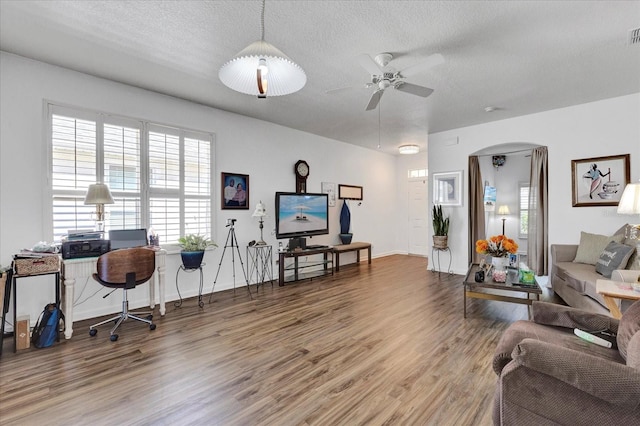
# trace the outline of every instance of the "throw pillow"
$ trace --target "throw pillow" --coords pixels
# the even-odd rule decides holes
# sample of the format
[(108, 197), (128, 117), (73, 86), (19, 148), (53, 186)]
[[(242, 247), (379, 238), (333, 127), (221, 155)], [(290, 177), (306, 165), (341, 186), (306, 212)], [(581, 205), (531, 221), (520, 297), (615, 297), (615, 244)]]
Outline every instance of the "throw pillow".
[(610, 242), (602, 252), (596, 264), (596, 271), (600, 274), (607, 278), (611, 278), (612, 270), (619, 269), (625, 269), (629, 260), (629, 259), (636, 249), (622, 243)]
[(609, 242), (613, 241), (619, 243), (623, 241), (624, 235), (621, 234), (609, 236), (581, 232), (580, 242), (577, 251), (576, 256), (573, 262), (578, 263), (582, 263), (596, 265), (600, 255)]
[(640, 245), (640, 228), (638, 228), (638, 225), (626, 225), (626, 228), (624, 244), (633, 247), (635, 250), (632, 255), (627, 265), (627, 269), (632, 270), (640, 270), (640, 257), (638, 252), (638, 248)]
[(640, 301), (637, 301), (627, 309), (623, 314), (620, 320), (617, 336), (618, 349), (622, 357), (627, 361), (627, 350), (630, 340), (636, 333), (640, 331)]

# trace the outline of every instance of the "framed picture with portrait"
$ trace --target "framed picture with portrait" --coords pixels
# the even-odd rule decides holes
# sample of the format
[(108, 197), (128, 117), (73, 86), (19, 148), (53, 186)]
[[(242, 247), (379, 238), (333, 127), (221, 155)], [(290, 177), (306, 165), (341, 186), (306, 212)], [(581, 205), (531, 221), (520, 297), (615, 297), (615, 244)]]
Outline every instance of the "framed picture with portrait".
[(446, 206), (462, 206), (462, 171), (452, 171), (454, 172), (433, 173), (433, 200), (434, 204), (438, 204)]
[(249, 209), (250, 204), (250, 200), (249, 196), (250, 192), (249, 181), (249, 175), (221, 172), (221, 209)]
[(580, 159), (571, 161), (572, 183), (572, 207), (595, 206), (617, 206), (620, 200), (625, 187), (630, 181), (630, 154)]

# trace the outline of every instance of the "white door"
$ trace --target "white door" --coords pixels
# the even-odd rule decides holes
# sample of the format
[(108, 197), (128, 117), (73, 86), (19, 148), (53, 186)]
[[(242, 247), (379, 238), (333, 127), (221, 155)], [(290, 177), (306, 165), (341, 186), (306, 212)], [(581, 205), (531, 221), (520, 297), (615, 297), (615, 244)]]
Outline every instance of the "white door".
[(409, 194), (408, 193), (409, 200), (408, 204), (409, 208), (409, 236), (408, 240), (409, 244), (408, 250), (409, 254), (413, 254), (423, 256), (427, 256), (427, 244), (429, 232), (428, 225), (429, 225), (428, 204), (428, 187), (426, 177), (418, 180), (412, 180), (408, 182)]

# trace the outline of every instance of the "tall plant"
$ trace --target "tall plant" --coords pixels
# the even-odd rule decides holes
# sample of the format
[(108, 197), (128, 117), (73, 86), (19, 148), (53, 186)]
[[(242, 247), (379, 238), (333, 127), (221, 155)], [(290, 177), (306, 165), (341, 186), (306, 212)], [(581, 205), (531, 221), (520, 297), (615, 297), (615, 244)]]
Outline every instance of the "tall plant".
[(445, 218), (443, 214), (441, 205), (434, 205), (433, 208), (432, 219), (434, 231), (434, 236), (446, 236), (448, 235), (450, 219), (447, 217)]

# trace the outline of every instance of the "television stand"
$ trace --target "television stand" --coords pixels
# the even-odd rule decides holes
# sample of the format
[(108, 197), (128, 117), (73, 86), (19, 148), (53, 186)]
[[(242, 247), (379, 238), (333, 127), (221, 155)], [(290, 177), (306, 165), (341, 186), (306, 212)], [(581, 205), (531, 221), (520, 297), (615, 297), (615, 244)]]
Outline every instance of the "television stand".
[[(320, 248), (296, 249), (287, 251), (279, 252), (279, 286), (283, 286), (287, 282), (293, 282), (305, 279), (313, 278), (330, 274), (333, 275), (333, 248), (327, 246)], [(288, 271), (293, 271), (293, 279), (285, 280), (285, 274)], [(293, 264), (285, 267), (285, 259), (293, 257)], [(301, 261), (299, 257), (313, 256), (314, 258), (310, 260)], [(318, 255), (322, 255), (321, 259)]]

